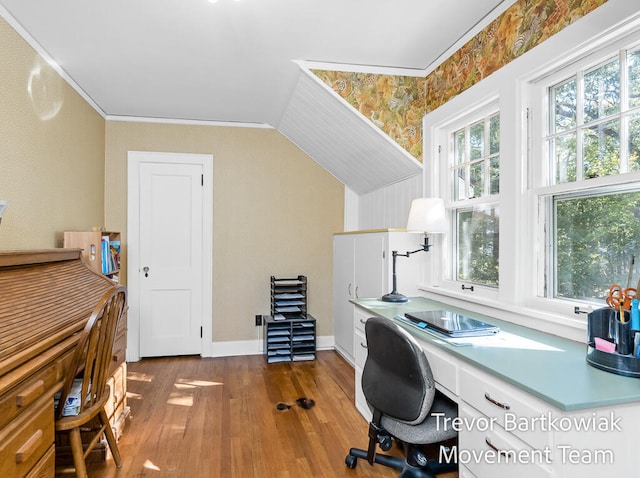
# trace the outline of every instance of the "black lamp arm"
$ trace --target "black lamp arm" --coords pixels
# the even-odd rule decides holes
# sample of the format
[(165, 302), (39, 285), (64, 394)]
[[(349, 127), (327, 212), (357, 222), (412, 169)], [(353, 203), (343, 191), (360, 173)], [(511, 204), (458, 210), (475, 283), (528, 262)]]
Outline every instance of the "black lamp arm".
[(401, 296), (397, 291), (397, 283), (396, 264), (396, 260), (397, 256), (408, 257), (413, 254), (421, 251), (428, 252), (431, 246), (428, 241), (428, 237), (425, 233), (424, 242), (421, 248), (413, 251), (408, 251), (403, 254), (396, 251), (392, 251), (392, 292), (387, 296)]
[(431, 246), (431, 245), (428, 240), (428, 236), (425, 234), (424, 238), (424, 242), (421, 248), (413, 251), (407, 251), (407, 252), (403, 254), (399, 253), (396, 251), (392, 251), (392, 255), (395, 257), (396, 256), (408, 257), (413, 254), (421, 251), (428, 252)]

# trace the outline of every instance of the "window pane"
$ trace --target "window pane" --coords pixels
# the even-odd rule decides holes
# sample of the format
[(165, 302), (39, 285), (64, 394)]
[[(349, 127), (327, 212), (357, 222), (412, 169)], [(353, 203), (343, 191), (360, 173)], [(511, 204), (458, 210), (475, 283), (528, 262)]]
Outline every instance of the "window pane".
[(618, 120), (614, 120), (591, 127), (584, 130), (583, 147), (584, 178), (586, 179), (617, 174), (620, 172), (620, 141), (619, 134), (620, 124)]
[(466, 168), (464, 167), (454, 168), (454, 200), (461, 200), (466, 198), (466, 173), (465, 175)]
[(499, 152), (500, 144), (500, 124), (499, 115), (497, 114), (490, 117), (490, 132), (489, 136), (490, 140), (489, 154), (495, 154)]
[(480, 197), (484, 196), (484, 171), (483, 162), (477, 162), (470, 165), (470, 186), (469, 197), (471, 198)]
[(628, 143), (629, 165), (629, 171), (640, 171), (640, 114), (630, 116), (629, 121), (629, 132)]
[(629, 92), (628, 90), (629, 104), (629, 108), (640, 106), (640, 50), (636, 50), (636, 51), (628, 53), (628, 72)]
[(619, 112), (620, 94), (620, 85), (619, 60), (616, 59), (584, 75), (584, 121), (585, 123), (611, 115)]
[(556, 183), (561, 183), (572, 182), (576, 180), (576, 170), (577, 166), (576, 157), (576, 133), (565, 134), (549, 141), (549, 157), (552, 159), (555, 172), (554, 176)]
[(496, 156), (490, 159), (490, 189), (489, 194), (499, 194), (499, 156)]
[(455, 132), (454, 135), (454, 158), (455, 164), (463, 164), (465, 161), (465, 129)]
[[(555, 200), (556, 228), (555, 235), (556, 249), (556, 297), (579, 299), (605, 298), (611, 283), (619, 283), (626, 286), (631, 255), (637, 253), (640, 240), (640, 192), (626, 192), (593, 197), (571, 198), (560, 198)], [(638, 277), (636, 272), (634, 280)]]
[(470, 160), (478, 159), (482, 157), (484, 153), (484, 122), (480, 122), (475, 124), (470, 127)]
[(576, 114), (577, 110), (576, 93), (576, 79), (572, 80), (552, 88), (550, 98), (553, 103), (551, 109), (553, 117), (551, 128), (551, 133), (560, 132), (576, 127)]
[(486, 208), (488, 209), (462, 210), (457, 210), (457, 236), (456, 240), (457, 250), (457, 280), (466, 281), (493, 286), (498, 286), (499, 246), (499, 217), (497, 208)]

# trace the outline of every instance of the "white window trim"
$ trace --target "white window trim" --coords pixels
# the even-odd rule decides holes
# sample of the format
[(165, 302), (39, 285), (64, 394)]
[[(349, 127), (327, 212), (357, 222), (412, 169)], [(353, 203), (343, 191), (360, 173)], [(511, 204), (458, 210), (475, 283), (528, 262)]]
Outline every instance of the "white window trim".
[(453, 133), (458, 130), (499, 112), (499, 99), (494, 95), (484, 99), (473, 108), (469, 108), (459, 116), (438, 126), (435, 133), (438, 138), (438, 183), (437, 196), (444, 198), (445, 208), (448, 212), (450, 231), (441, 245), (442, 267), (438, 270), (443, 273), (436, 279), (440, 287), (452, 293), (463, 291), (462, 286), (473, 286), (473, 292), (474, 296), (487, 299), (498, 300), (499, 287), (486, 286), (453, 279), (455, 266), (454, 262), (455, 238), (455, 211), (480, 206), (490, 206), (499, 207), (499, 195), (485, 196), (455, 201), (452, 197), (451, 168), (454, 148)]
[(530, 97), (536, 101), (531, 101), (531, 157), (545, 159), (532, 162), (530, 184), (531, 188), (528, 192), (532, 222), (534, 224), (533, 241), (537, 254), (530, 256), (529, 267), (534, 272), (535, 284), (530, 289), (525, 302), (528, 307), (554, 314), (564, 313), (569, 309), (588, 311), (602, 306), (598, 303), (575, 300), (544, 297), (545, 277), (545, 268), (549, 267), (547, 262), (550, 252), (542, 249), (547, 247), (545, 236), (545, 224), (548, 220), (545, 211), (541, 211), (541, 198), (591, 189), (596, 190), (626, 185), (640, 181), (640, 172), (590, 179), (586, 182), (580, 181), (547, 185), (549, 172), (545, 141), (548, 123), (548, 89), (580, 71), (588, 70), (601, 64), (607, 59), (615, 56), (617, 52), (632, 45), (637, 45), (640, 41), (640, 30), (630, 33), (626, 31), (583, 54), (579, 59), (555, 68), (552, 74), (544, 74), (530, 82)]
[[(552, 299), (544, 299), (545, 305), (535, 300), (536, 282), (534, 272), (539, 246), (535, 239), (536, 233), (537, 202), (533, 196), (539, 192), (534, 188), (535, 154), (529, 141), (528, 129), (536, 129), (535, 118), (527, 119), (528, 113), (533, 107), (531, 82), (550, 78), (559, 67), (579, 60), (584, 54), (624, 36), (640, 28), (640, 10), (630, 2), (610, 1), (585, 17), (519, 58), (425, 116), (424, 121), (424, 174), (425, 196), (438, 196), (441, 173), (438, 162), (439, 128), (464, 116), (465, 112), (475, 110), (499, 96), (501, 121), (500, 172), (501, 179), (500, 192), (502, 199), (500, 207), (501, 236), (500, 255), (500, 287), (497, 297), (464, 294), (460, 291), (444, 287), (439, 272), (442, 268), (443, 236), (435, 236), (420, 287), (426, 297), (505, 320), (584, 342), (586, 327), (586, 315), (575, 314), (571, 303), (554, 304)], [(504, 226), (510, 226), (509, 240), (505, 240)], [(609, 178), (598, 178), (598, 182), (607, 182)]]

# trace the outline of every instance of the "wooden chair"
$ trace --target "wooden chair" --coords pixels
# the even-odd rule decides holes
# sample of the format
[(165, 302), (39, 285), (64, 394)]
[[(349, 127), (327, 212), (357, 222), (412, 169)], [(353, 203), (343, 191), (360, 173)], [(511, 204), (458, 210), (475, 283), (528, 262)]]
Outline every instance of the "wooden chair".
[[(126, 308), (126, 287), (120, 286), (105, 293), (94, 309), (81, 335), (74, 355), (71, 369), (65, 380), (55, 411), (55, 432), (68, 432), (77, 477), (87, 477), (85, 459), (104, 433), (116, 465), (121, 467), (121, 459), (114, 434), (111, 428), (105, 408), (110, 392), (107, 383), (115, 336), (118, 323)], [(80, 431), (95, 423), (95, 436), (84, 450)]]

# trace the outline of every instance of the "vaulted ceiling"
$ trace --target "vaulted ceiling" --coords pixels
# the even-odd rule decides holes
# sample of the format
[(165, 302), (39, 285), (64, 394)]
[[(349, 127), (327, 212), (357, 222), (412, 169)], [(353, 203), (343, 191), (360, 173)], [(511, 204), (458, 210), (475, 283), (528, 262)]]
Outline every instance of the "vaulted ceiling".
[[(126, 117), (250, 124), (277, 128), (297, 143), (296, 137), (316, 134), (316, 143), (330, 141), (338, 134), (328, 127), (328, 119), (303, 124), (299, 121), (311, 121), (315, 111), (302, 108), (318, 107), (324, 102), (334, 102), (326, 112), (317, 111), (319, 116), (342, 108), (339, 98), (321, 85), (300, 79), (305, 73), (300, 61), (327, 69), (416, 75), (425, 74), (457, 48), (470, 34), (486, 24), (514, 0), (284, 0), (141, 0), (68, 0), (55, 2), (48, 0), (0, 0), (0, 14), (42, 54), (106, 117)], [(360, 125), (363, 136), (351, 137), (366, 144), (350, 145), (336, 138), (332, 150), (318, 153), (318, 147), (300, 146), (323, 165), (323, 155), (370, 157), (381, 168), (386, 156), (400, 158), (400, 172), (383, 181), (392, 182), (419, 171), (421, 165), (403, 151), (388, 144), (389, 139)], [(353, 174), (328, 170), (359, 193), (380, 186), (381, 181), (352, 182)], [(333, 129), (349, 122), (366, 120), (345, 109)], [(315, 91), (309, 103), (300, 96), (300, 88)], [(379, 171), (376, 175), (385, 175), (390, 171)]]

